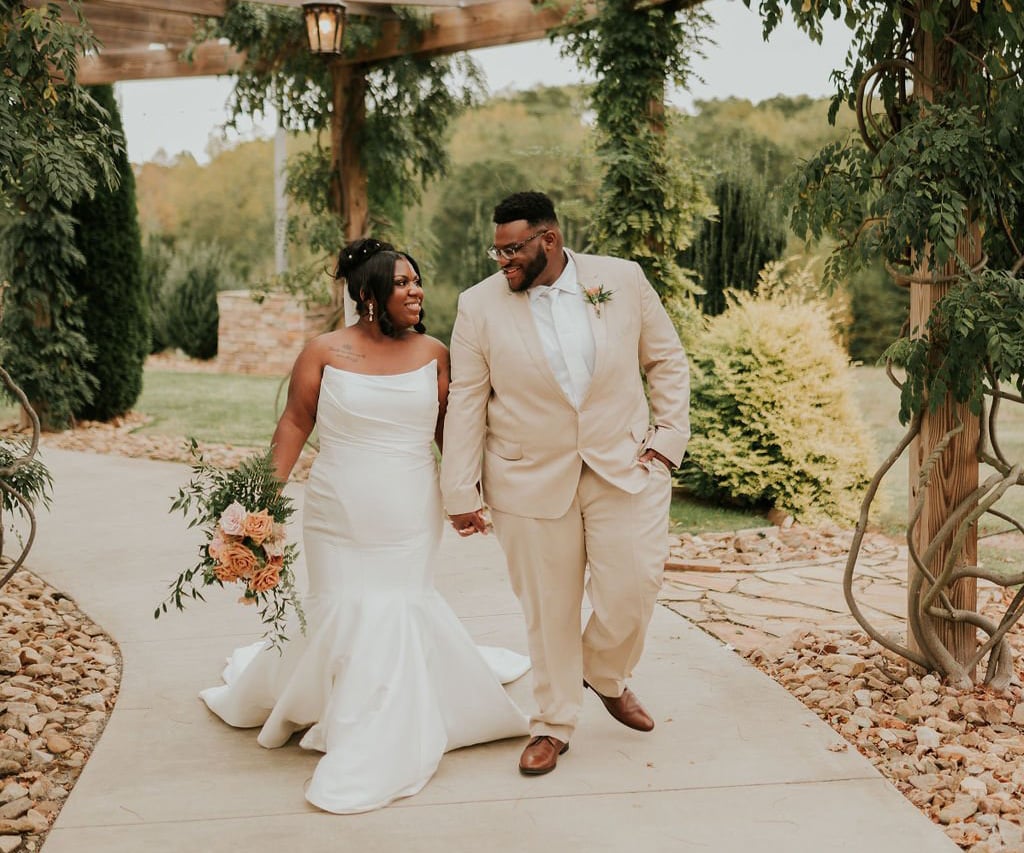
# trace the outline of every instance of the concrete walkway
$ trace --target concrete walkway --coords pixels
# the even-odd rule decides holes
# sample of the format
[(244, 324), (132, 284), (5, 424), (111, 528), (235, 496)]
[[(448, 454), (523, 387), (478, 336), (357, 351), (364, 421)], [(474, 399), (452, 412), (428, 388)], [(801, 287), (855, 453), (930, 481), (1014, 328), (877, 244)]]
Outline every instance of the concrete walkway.
[[(424, 792), (374, 813), (343, 817), (317, 812), (301, 795), (318, 757), (294, 744), (270, 752), (257, 746), (255, 730), (232, 730), (210, 714), (195, 694), (216, 682), (226, 653), (260, 635), (252, 610), (238, 606), (227, 590), (186, 611), (152, 619), (170, 578), (189, 562), (201, 538), (168, 512), (171, 497), (188, 477), (184, 465), (50, 450), (44, 455), (56, 481), (54, 510), (43, 518), (29, 568), (69, 595), (121, 645), (124, 667), (121, 694), (106, 730), (44, 845), (45, 853), (267, 853), (281, 851), (566, 851), (678, 851), (824, 853), (831, 851), (954, 851), (958, 849), (853, 750), (830, 751), (840, 737), (778, 685), (670, 609), (657, 607), (645, 656), (631, 683), (658, 720), (654, 733), (641, 735), (616, 724), (590, 695), (571, 748), (552, 775), (522, 778), (515, 769), (523, 740), (512, 740), (450, 752)], [(453, 534), (445, 540), (440, 588), (477, 640), (526, 651), (521, 616), (506, 581), (502, 556), (493, 537), (460, 541)], [(531, 706), (529, 675), (512, 686), (512, 694), (526, 709)]]

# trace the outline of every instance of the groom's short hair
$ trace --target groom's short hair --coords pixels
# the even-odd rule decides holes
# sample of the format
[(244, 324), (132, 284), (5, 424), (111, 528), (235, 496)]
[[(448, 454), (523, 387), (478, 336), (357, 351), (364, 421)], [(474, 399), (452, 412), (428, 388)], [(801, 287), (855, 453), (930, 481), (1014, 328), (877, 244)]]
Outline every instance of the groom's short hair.
[(494, 224), (499, 225), (524, 219), (531, 227), (540, 224), (558, 225), (558, 221), (552, 200), (545, 193), (532, 191), (517, 192), (507, 197), (496, 206), (493, 217)]

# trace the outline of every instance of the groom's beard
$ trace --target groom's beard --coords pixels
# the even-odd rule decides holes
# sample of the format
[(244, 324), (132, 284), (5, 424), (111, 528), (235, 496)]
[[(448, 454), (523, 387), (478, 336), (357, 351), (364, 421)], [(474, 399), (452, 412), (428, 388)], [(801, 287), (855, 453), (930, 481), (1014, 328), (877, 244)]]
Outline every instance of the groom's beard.
[(525, 291), (531, 287), (541, 273), (543, 273), (547, 266), (547, 257), (543, 252), (539, 252), (527, 262), (520, 264), (510, 264), (510, 266), (519, 266), (519, 280), (514, 284), (507, 279), (508, 287), (514, 292), (520, 292)]

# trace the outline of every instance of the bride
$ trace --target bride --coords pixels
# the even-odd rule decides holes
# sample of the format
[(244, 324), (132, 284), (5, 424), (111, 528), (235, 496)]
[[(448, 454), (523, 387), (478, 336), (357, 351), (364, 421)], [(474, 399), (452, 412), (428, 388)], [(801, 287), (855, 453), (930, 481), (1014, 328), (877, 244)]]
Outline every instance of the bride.
[(432, 570), (444, 525), (432, 440), (440, 445), (449, 374), (446, 346), (423, 333), (423, 290), (415, 260), (385, 244), (366, 238), (348, 245), (340, 255), (338, 269), (359, 312), (358, 323), (314, 338), (295, 361), (286, 406), (272, 439), (275, 470), (284, 483), (315, 424), (321, 446), (304, 491), (303, 529), (310, 590), (303, 603), (308, 623), (307, 636), (295, 635), (281, 653), (262, 643), (235, 651), (224, 672), (225, 684), (200, 693), (209, 708), (231, 726), (262, 727), (257, 743), (265, 747), (281, 747), (293, 733), (306, 729), (300, 746), (322, 752), (305, 797), (318, 808), (337, 813), (363, 812), (419, 792), (434, 774), (444, 752), (466, 745), (527, 734), (527, 720), (501, 687), (529, 669), (528, 658), (502, 649), (477, 647), (432, 583)]

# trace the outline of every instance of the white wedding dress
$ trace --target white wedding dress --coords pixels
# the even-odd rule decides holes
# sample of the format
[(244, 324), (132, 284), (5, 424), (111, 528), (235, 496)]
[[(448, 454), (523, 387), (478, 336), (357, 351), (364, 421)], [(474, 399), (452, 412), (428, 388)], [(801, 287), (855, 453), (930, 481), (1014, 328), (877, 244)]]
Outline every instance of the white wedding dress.
[(527, 720), (501, 687), (529, 669), (528, 658), (503, 649), (476, 646), (431, 580), (444, 522), (432, 443), (437, 410), (437, 364), (433, 362), (417, 370), (397, 375), (370, 376), (324, 367), (317, 416), (320, 449), (304, 492), (304, 544), (310, 591), (303, 601), (308, 624), (305, 637), (294, 627), (282, 654), (261, 642), (234, 652), (223, 675), (225, 684), (200, 693), (209, 708), (231, 726), (262, 727), (257, 743), (265, 747), (280, 747), (296, 732), (307, 728), (300, 746), (323, 752), (305, 794), (316, 807), (335, 813), (363, 812), (419, 792), (434, 774), (444, 752), (467, 745), (527, 734)]

